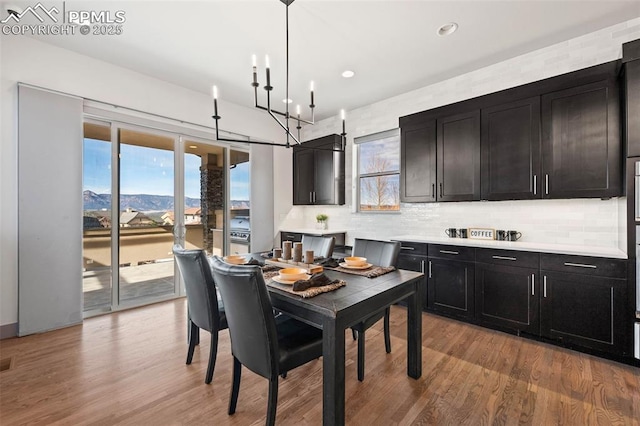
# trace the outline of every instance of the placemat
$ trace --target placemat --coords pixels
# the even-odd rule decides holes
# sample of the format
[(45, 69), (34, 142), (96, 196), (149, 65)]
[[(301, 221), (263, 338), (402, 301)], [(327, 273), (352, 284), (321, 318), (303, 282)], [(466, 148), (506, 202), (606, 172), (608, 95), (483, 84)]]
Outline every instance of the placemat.
[(298, 296), (302, 298), (310, 298), (320, 294), (328, 292), (333, 291), (342, 287), (346, 286), (346, 282), (340, 279), (338, 282), (324, 286), (318, 287), (313, 287), (306, 290), (297, 292), (293, 290), (291, 285), (281, 284), (274, 281), (270, 278), (278, 274), (276, 272), (266, 281), (267, 285), (287, 292)]
[(377, 266), (373, 266), (367, 269), (350, 269), (339, 266), (335, 268), (330, 268), (336, 271), (342, 272), (355, 275), (364, 276), (370, 278), (374, 278), (388, 273), (396, 270), (395, 266), (383, 267)]

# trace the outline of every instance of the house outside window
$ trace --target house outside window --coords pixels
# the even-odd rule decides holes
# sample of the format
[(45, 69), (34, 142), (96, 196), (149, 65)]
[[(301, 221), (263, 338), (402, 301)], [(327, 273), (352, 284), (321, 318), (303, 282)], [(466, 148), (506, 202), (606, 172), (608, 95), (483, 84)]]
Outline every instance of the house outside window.
[(391, 212), (400, 210), (400, 166), (400, 129), (394, 129), (354, 139), (357, 149), (357, 156), (358, 162), (357, 167), (358, 177), (357, 175), (358, 212)]

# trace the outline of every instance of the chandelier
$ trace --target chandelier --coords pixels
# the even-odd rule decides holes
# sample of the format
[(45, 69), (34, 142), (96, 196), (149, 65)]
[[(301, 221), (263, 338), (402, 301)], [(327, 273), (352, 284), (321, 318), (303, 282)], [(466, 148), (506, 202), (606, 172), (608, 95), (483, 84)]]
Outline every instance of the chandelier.
[[(214, 84), (213, 89), (214, 113), (212, 117), (215, 121), (216, 139), (221, 141), (240, 142), (244, 143), (277, 146), (288, 148), (292, 146), (301, 144), (300, 131), (303, 124), (315, 125), (314, 112), (315, 107), (314, 100), (314, 84), (311, 80), (310, 87), (310, 119), (301, 118), (301, 107), (297, 104), (295, 116), (290, 113), (289, 108), (291, 101), (289, 97), (289, 17), (288, 8), (295, 0), (279, 0), (286, 5), (286, 62), (285, 111), (279, 111), (271, 108), (271, 90), (272, 92), (269, 58), (265, 57), (266, 84), (263, 88), (266, 93), (266, 106), (258, 104), (258, 88), (260, 85), (258, 81), (258, 73), (256, 55), (252, 56), (252, 74), (253, 78), (251, 84), (254, 89), (254, 104), (255, 108), (266, 111), (278, 124), (285, 131), (286, 141), (282, 143), (267, 142), (251, 140), (244, 140), (220, 137), (218, 121), (222, 118), (218, 112), (218, 90)], [(339, 149), (326, 149), (332, 151), (344, 152), (346, 144), (345, 119), (345, 112), (341, 109), (342, 131), (340, 134), (341, 138), (341, 145)], [(290, 126), (291, 122), (295, 123), (295, 127), (297, 136), (293, 133)], [(277, 116), (284, 117), (283, 121)]]

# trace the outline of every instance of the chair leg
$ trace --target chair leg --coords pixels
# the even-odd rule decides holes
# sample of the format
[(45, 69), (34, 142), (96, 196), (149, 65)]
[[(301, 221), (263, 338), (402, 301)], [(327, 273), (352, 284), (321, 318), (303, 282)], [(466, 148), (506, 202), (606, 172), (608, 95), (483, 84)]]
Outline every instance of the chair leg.
[(211, 339), (209, 359), (208, 367), (206, 375), (205, 383), (210, 384), (212, 380), (216, 361), (217, 356), (218, 338), (218, 332), (211, 332)]
[(284, 379), (286, 379), (287, 375), (287, 372), (283, 372), (285, 373), (281, 373), (280, 376)]
[(386, 307), (388, 308), (385, 310), (384, 321), (384, 330), (385, 348), (387, 353), (391, 353), (391, 348), (389, 324), (390, 320), (390, 307)]
[(199, 328), (190, 320), (188, 320), (188, 352), (186, 362), (186, 364), (191, 364), (195, 347), (199, 342)]
[(354, 330), (353, 328), (351, 329), (352, 333), (353, 340), (357, 340), (357, 334), (356, 330)]
[(365, 355), (365, 333), (365, 331), (358, 332), (358, 341), (357, 368), (357, 372), (358, 380), (362, 382), (364, 379)]
[(276, 413), (277, 406), (278, 386), (278, 377), (277, 375), (269, 380), (269, 392), (267, 412), (267, 416), (266, 425), (271, 426), (275, 425)]
[(231, 391), (230, 401), (229, 403), (228, 414), (231, 415), (235, 413), (239, 391), (241, 376), (241, 370), (242, 366), (240, 362), (234, 356), (233, 373), (233, 379)]

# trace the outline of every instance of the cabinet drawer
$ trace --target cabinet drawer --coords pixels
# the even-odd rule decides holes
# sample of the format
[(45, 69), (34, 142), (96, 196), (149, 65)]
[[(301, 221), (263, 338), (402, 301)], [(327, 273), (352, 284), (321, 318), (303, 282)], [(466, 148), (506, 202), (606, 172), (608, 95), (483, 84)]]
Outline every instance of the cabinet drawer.
[(537, 269), (539, 266), (539, 254), (530, 252), (508, 250), (478, 249), (476, 251), (476, 261), (484, 263), (520, 267), (533, 268)]
[(281, 242), (288, 241), (297, 242), (301, 242), (302, 240), (302, 233), (290, 232), (285, 231), (281, 231), (280, 235), (281, 237)]
[(627, 277), (627, 260), (606, 258), (547, 254), (541, 254), (540, 261), (540, 269), (545, 270), (563, 272), (576, 273), (597, 276), (626, 279)]
[(449, 259), (460, 261), (475, 261), (475, 248), (461, 246), (441, 245), (428, 245), (428, 253), (429, 257)]
[(421, 255), (427, 255), (427, 250), (428, 244), (424, 243), (412, 242), (401, 242), (400, 254), (407, 254), (414, 255), (412, 254)]

